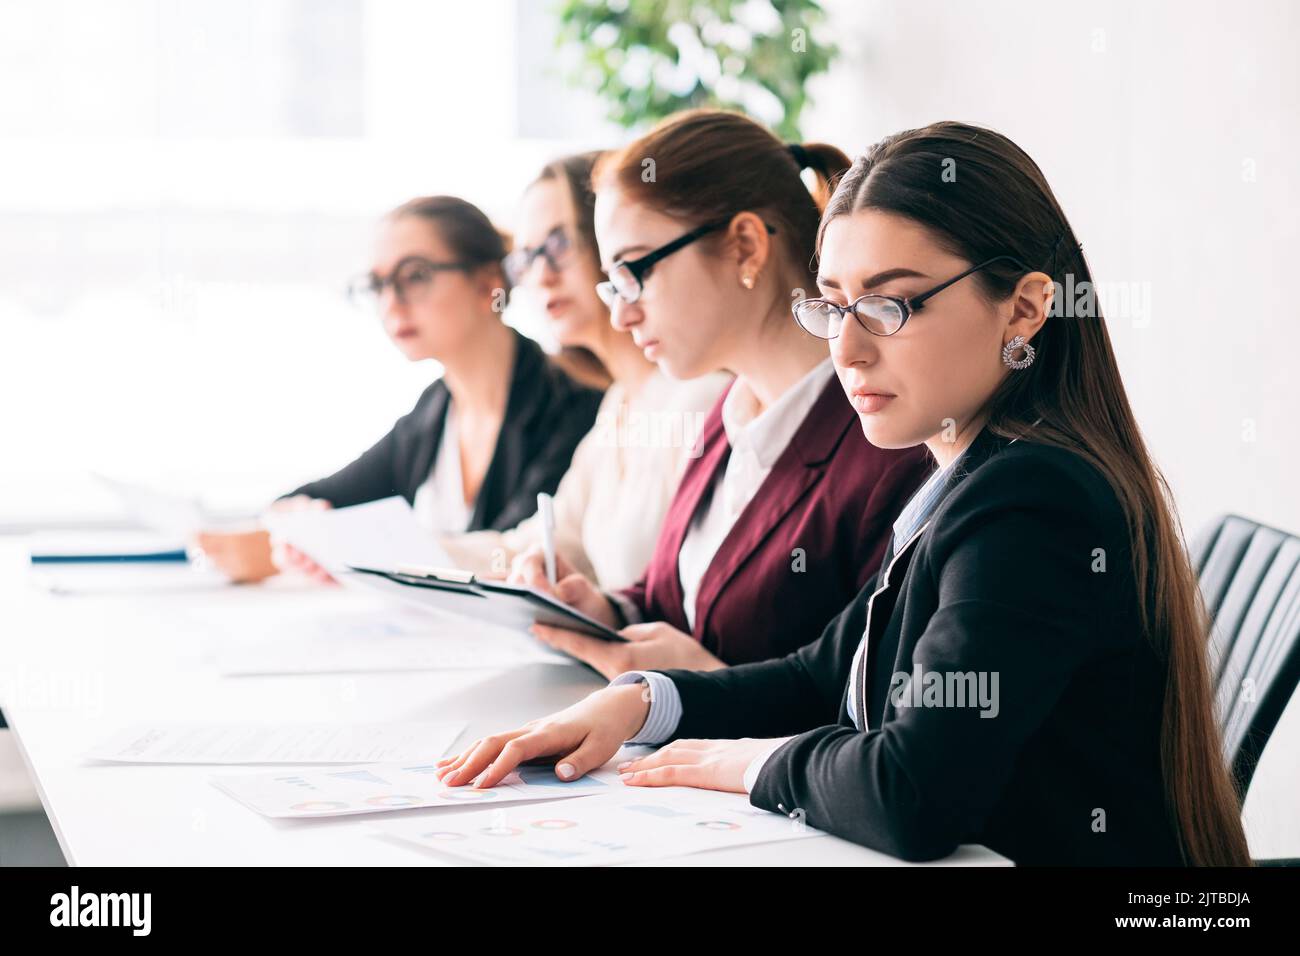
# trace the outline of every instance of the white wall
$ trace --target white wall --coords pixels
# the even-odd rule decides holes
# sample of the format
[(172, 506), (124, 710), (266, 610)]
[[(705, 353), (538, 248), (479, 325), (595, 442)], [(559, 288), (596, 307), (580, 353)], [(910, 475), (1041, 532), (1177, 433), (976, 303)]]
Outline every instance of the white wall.
[(1157, 459), (1173, 487), (1189, 535), (1221, 511), (1232, 511), (1300, 532), (1300, 451), (1295, 418), (1300, 406), (1300, 312), (1290, 300), (1289, 280), (1300, 268), (1296, 173), (1300, 171), (1300, 61), (1294, 50), (1300, 31), (1300, 4), (1283, 0), (1045, 3), (1028, 0), (982, 0), (970, 3), (933, 0), (826, 0), (842, 55), (832, 74), (819, 80), (804, 132), (857, 153), (884, 134), (946, 118), (991, 126), (1010, 136), (1039, 162), (1068, 214), (1098, 281), (1149, 283), (1151, 315), (1110, 316), (1109, 326), (1132, 403)]
[[(548, 159), (613, 137), (590, 98), (566, 89), (550, 62), (552, 18), (536, 0), (482, 0), (470, 3), (390, 0), (0, 0), (0, 409), (22, 411), (0, 416), (0, 528), (114, 518), (121, 505), (89, 476), (91, 470), (199, 496), (220, 510), (254, 509), (277, 493), (344, 464), (382, 435), (439, 372), (433, 363), (406, 364), (373, 321), (349, 308), (340, 293), (349, 277), (366, 267), (375, 217), (415, 194), (461, 194), (509, 227), (522, 189)], [(525, 293), (507, 312), (509, 322), (545, 334), (543, 318)]]

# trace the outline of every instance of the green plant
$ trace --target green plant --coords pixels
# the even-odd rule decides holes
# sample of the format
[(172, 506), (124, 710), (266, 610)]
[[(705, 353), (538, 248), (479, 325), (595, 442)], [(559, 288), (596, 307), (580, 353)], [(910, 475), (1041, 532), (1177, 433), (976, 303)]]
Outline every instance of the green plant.
[(799, 118), (807, 102), (805, 86), (810, 77), (826, 71), (837, 51), (834, 45), (816, 42), (814, 36), (826, 18), (818, 0), (564, 0), (558, 6), (559, 26), (557, 45), (571, 62), (570, 82), (595, 90), (608, 106), (609, 119), (625, 127), (645, 126), (681, 109), (710, 106), (741, 109), (789, 139), (799, 139)]

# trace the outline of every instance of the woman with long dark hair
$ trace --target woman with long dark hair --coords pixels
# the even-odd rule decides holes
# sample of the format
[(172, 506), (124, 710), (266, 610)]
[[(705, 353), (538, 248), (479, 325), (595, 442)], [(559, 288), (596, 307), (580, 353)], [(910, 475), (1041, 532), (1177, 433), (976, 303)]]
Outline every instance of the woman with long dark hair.
[(829, 340), (837, 372), (870, 443), (886, 448), (926, 445), (939, 467), (899, 516), (882, 569), (816, 642), (781, 659), (703, 673), (677, 670), (628, 674), (562, 713), (477, 742), (442, 768), (447, 783), (492, 786), (521, 760), (556, 754), (558, 776), (569, 780), (607, 761), (624, 740), (672, 744), (621, 768), (629, 785), (683, 785), (743, 792), (760, 808), (801, 815), (809, 825), (907, 859), (937, 859), (964, 843), (984, 844), (1020, 863), (1245, 865), (1249, 860), (1237, 799), (1219, 743), (1207, 666), (1207, 624), (1166, 487), (1139, 435), (1101, 314), (1057, 298), (1060, 287), (1092, 280), (1081, 246), (1037, 165), (1007, 137), (975, 126), (943, 123), (886, 137), (852, 166), (823, 214), (817, 296), (795, 304), (795, 318), (808, 333)]

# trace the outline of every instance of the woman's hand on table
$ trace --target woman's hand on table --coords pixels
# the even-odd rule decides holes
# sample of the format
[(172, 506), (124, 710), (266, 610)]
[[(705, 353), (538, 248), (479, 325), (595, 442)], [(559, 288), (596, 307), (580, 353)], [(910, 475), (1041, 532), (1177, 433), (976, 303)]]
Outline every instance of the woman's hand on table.
[(478, 789), (492, 787), (523, 763), (549, 757), (557, 758), (555, 771), (558, 778), (567, 781), (575, 780), (608, 762), (629, 738), (633, 737), (643, 725), (649, 710), (649, 696), (644, 685), (639, 683), (608, 687), (595, 692), (572, 706), (547, 717), (528, 722), (518, 729), (485, 737), (473, 742), (458, 755), (438, 762), (438, 777), (447, 786), (460, 786), (473, 782)]
[(743, 738), (731, 740), (708, 740), (686, 739), (673, 741), (650, 755), (621, 763), (617, 768), (624, 783), (631, 786), (683, 786), (739, 793), (745, 793), (744, 776), (754, 758), (779, 746), (784, 740)]

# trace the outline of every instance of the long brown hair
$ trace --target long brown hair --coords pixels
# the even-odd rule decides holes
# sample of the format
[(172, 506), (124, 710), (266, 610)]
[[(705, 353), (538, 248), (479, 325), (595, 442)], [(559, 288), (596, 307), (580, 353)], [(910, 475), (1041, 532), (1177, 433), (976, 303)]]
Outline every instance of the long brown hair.
[[(1070, 450), (1091, 463), (1109, 480), (1125, 513), (1131, 537), (1133, 567), (1146, 635), (1167, 665), (1161, 740), (1164, 785), (1187, 861), (1199, 865), (1249, 865), (1249, 853), (1240, 818), (1240, 803), (1221, 748), (1208, 663), (1208, 621), (1167, 484), (1151, 458), (1130, 407), (1100, 308), (1085, 316), (1063, 314), (1058, 302), (1033, 340), (1037, 360), (1027, 369), (1008, 376), (986, 406), (987, 428), (1008, 439), (1032, 433), (1033, 440)], [(826, 210), (821, 229), (834, 217), (864, 209), (887, 210), (926, 227), (944, 248), (974, 264), (1005, 254), (1049, 275), (1060, 287), (1094, 288), (1083, 250), (1038, 166), (1024, 151), (998, 132), (955, 122), (943, 122), (886, 137), (858, 159), (844, 176)], [(981, 289), (991, 300), (1005, 300), (1027, 270), (1005, 260), (976, 274)]]
[[(839, 148), (823, 143), (785, 144), (769, 130), (740, 113), (699, 108), (674, 114), (622, 149), (606, 153), (596, 164), (593, 180), (596, 189), (613, 184), (632, 199), (692, 225), (728, 220), (741, 211), (753, 211), (776, 230), (776, 240), (784, 251), (794, 287), (811, 287), (815, 281), (814, 257), (819, 216), (838, 176), (849, 166), (849, 159)], [(801, 179), (801, 169), (810, 169), (815, 180), (812, 192)]]

